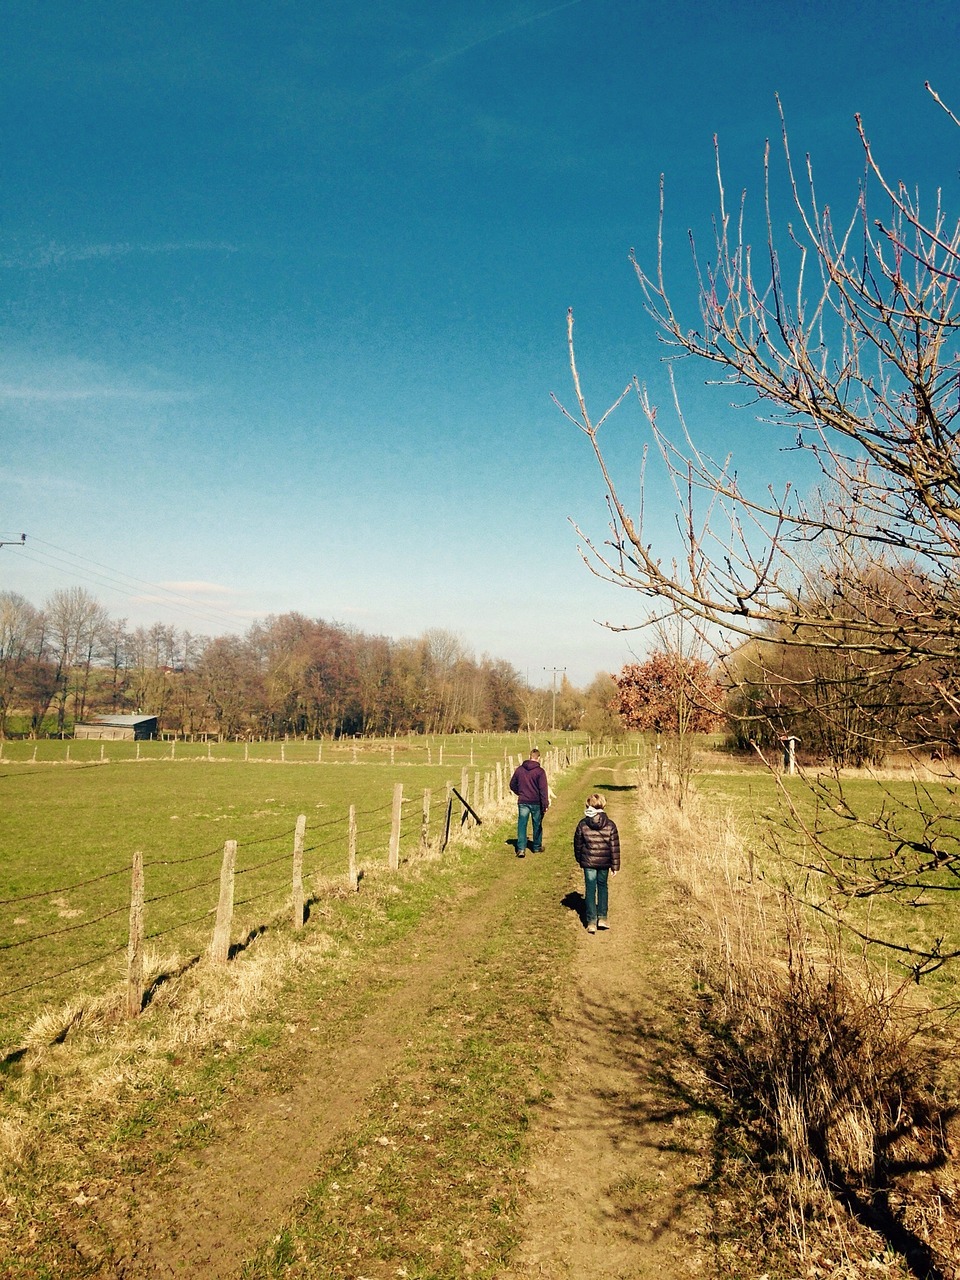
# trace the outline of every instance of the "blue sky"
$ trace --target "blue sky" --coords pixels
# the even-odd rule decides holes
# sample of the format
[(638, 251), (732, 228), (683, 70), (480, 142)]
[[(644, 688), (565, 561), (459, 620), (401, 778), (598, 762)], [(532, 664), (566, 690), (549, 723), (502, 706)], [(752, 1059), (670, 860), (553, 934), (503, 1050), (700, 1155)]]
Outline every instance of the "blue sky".
[[(584, 439), (558, 414), (549, 392), (571, 401), (565, 342), (566, 308), (574, 307), (584, 388), (598, 410), (636, 374), (664, 398), (657, 342), (626, 255), (654, 262), (659, 175), (665, 173), (674, 295), (695, 314), (685, 229), (709, 237), (714, 201), (712, 137), (718, 133), (729, 192), (746, 186), (759, 213), (764, 139), (778, 136), (775, 94), (781, 94), (795, 152), (812, 152), (820, 191), (840, 212), (852, 207), (863, 164), (852, 118), (858, 110), (890, 176), (943, 191), (947, 210), (958, 210), (960, 135), (924, 92), (925, 79), (960, 110), (960, 22), (954, 2), (655, 4), (617, 0), (325, 3), (7, 1), (0, 82), (0, 538), (27, 532), (27, 547), (0, 549), (0, 586), (40, 603), (55, 588), (82, 584), (132, 624), (159, 620), (207, 634), (244, 629), (253, 618), (290, 609), (398, 637), (442, 626), (546, 685), (555, 666), (582, 685), (598, 670), (616, 670), (647, 642), (597, 625), (639, 621), (644, 602), (593, 578), (581, 563), (569, 517), (602, 537), (603, 497)], [(700, 440), (719, 453), (740, 445), (758, 477), (769, 478), (790, 464), (691, 369), (685, 371), (688, 417)], [(645, 424), (630, 403), (610, 422), (609, 443), (625, 491), (635, 490)], [(669, 547), (669, 505), (654, 486), (649, 508)]]

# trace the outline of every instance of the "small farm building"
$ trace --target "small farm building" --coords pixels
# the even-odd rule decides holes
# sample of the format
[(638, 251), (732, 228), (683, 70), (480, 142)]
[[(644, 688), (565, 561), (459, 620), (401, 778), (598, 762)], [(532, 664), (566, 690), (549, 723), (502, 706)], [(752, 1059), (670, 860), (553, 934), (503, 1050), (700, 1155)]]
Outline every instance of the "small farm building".
[(73, 736), (77, 739), (124, 740), (148, 740), (156, 737), (158, 729), (158, 717), (152, 716), (126, 714), (124, 715), (107, 715), (95, 717), (91, 723), (75, 725)]

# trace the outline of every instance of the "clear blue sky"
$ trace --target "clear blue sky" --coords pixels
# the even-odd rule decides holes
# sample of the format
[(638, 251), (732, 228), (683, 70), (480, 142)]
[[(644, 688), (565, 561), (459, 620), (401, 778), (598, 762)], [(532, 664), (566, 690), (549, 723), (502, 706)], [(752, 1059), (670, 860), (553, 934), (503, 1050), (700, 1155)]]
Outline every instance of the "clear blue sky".
[[(857, 110), (892, 177), (943, 187), (946, 207), (957, 214), (960, 135), (923, 91), (926, 79), (960, 112), (960, 21), (954, 0), (699, 3), (373, 0), (88, 3), (83, 0), (6, 0), (0, 76), (0, 537), (28, 533), (26, 549), (0, 549), (0, 585), (40, 604), (53, 589), (82, 584), (132, 624), (159, 620), (213, 635), (289, 609), (397, 637), (439, 626), (460, 633), (474, 652), (508, 659), (536, 684), (562, 666), (577, 684), (621, 665), (644, 640), (607, 633), (596, 621), (636, 622), (643, 601), (596, 581), (581, 564), (568, 516), (603, 535), (603, 497), (583, 439), (559, 415), (548, 393), (570, 399), (565, 340), (566, 307), (575, 308), (585, 389), (597, 409), (634, 376), (660, 386), (657, 346), (626, 256), (654, 261), (659, 173), (666, 173), (669, 224), (681, 249), (688, 225), (707, 238), (714, 201), (712, 136), (718, 133), (730, 192), (747, 185), (759, 209), (763, 140), (778, 133), (775, 94), (780, 92), (796, 152), (812, 152), (821, 190), (840, 211), (852, 206), (862, 165), (852, 118)], [(692, 377), (688, 410), (699, 437), (722, 452), (746, 433)], [(626, 490), (635, 486), (644, 431), (639, 409), (628, 404), (611, 427), (611, 444)], [(671, 257), (678, 297), (692, 303), (689, 269), (681, 251)]]

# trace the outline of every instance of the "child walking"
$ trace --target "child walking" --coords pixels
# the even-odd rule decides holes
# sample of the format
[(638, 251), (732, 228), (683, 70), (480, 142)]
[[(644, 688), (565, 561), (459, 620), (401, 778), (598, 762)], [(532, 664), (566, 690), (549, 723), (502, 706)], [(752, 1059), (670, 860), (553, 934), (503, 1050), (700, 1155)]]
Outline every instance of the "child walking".
[(620, 868), (620, 846), (618, 828), (605, 811), (605, 798), (598, 793), (593, 793), (586, 800), (584, 817), (577, 824), (573, 841), (575, 859), (583, 871), (585, 884), (586, 926), (588, 934), (595, 934), (598, 929), (608, 929), (608, 874), (616, 875)]

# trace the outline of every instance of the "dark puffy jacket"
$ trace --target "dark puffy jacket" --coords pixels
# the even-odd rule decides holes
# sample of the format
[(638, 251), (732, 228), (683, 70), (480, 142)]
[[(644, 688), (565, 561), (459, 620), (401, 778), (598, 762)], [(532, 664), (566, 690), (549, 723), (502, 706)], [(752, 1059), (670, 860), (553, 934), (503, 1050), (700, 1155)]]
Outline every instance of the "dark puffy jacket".
[(518, 796), (518, 802), (540, 806), (545, 813), (549, 805), (548, 778), (540, 764), (532, 759), (527, 759), (520, 764), (514, 772), (509, 783), (510, 790)]
[(580, 867), (597, 868), (608, 868), (618, 872), (620, 868), (620, 846), (618, 829), (613, 821), (602, 811), (591, 817), (584, 816), (578, 824), (574, 834), (574, 856)]

